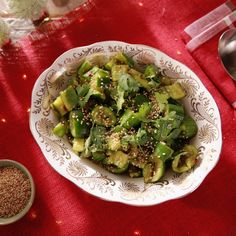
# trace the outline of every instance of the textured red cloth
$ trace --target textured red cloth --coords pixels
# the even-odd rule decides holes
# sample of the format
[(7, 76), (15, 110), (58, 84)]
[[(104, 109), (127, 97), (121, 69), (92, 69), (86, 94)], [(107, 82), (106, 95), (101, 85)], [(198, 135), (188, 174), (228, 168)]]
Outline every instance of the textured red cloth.
[[(187, 26), (183, 32), (183, 38), (186, 44), (187, 48), (201, 67), (216, 86), (228, 102), (236, 109), (236, 83), (227, 73), (224, 69), (221, 63), (220, 59), (218, 55), (218, 44), (220, 36), (222, 33), (230, 28), (235, 27), (236, 23), (236, 13), (235, 6), (229, 1), (223, 4), (216, 8), (206, 15), (205, 15), (188, 26)], [(217, 73), (215, 72), (217, 67)]]
[[(205, 235), (236, 235), (235, 221), (236, 217), (236, 165), (235, 142), (236, 124), (234, 110), (219, 92), (211, 81), (204, 73), (188, 52), (181, 38), (181, 33), (186, 26), (224, 2), (220, 0), (191, 0), (181, 1), (161, 0), (157, 1), (147, 0), (134, 1), (96, 0), (96, 5), (83, 19), (79, 19), (67, 27), (36, 41), (26, 39), (17, 46), (9, 45), (3, 49), (0, 61), (0, 139), (1, 148), (0, 158), (7, 158), (16, 160), (24, 164), (30, 171), (35, 179), (36, 189), (36, 198), (31, 210), (23, 219), (14, 224), (6, 226), (0, 226), (0, 235), (68, 235), (72, 236), (83, 235)], [(89, 44), (104, 40), (117, 40), (145, 44), (156, 47), (190, 67), (199, 77), (214, 97), (221, 112), (224, 143), (220, 160), (216, 167), (207, 177), (201, 186), (191, 194), (183, 198), (167, 202), (156, 206), (139, 208), (100, 200), (86, 193), (55, 172), (46, 160), (34, 140), (29, 129), (29, 112), (32, 88), (39, 74), (49, 66), (62, 53), (70, 48)], [(217, 74), (219, 68), (215, 68)]]

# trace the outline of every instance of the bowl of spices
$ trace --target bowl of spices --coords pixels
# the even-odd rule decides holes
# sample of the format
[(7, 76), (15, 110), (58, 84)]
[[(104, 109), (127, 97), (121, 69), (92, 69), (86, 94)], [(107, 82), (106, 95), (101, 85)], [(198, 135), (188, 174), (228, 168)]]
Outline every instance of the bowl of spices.
[(23, 165), (18, 162), (11, 160), (4, 159), (0, 161), (0, 225), (10, 224), (17, 221), (23, 217), (29, 210), (33, 203), (35, 195), (35, 188), (33, 179), (29, 171)]

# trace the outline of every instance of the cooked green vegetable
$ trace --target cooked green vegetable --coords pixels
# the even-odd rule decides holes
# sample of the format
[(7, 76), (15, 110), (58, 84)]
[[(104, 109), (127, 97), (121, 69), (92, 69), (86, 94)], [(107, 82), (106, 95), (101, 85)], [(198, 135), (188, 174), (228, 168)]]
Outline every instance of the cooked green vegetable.
[(79, 76), (82, 76), (93, 67), (90, 61), (86, 60), (85, 60), (79, 68), (78, 71)]
[(114, 173), (122, 173), (128, 169), (129, 162), (129, 158), (128, 155), (121, 151), (115, 151), (117, 152), (113, 152), (109, 153), (109, 157), (108, 157), (106, 162), (107, 166), (107, 169)]
[(182, 136), (185, 138), (191, 138), (197, 134), (198, 128), (196, 122), (189, 116), (185, 116), (180, 126), (180, 128), (182, 132)]
[(107, 164), (113, 164), (120, 168), (122, 168), (126, 166), (128, 164), (129, 160), (128, 155), (121, 151), (117, 151), (109, 153), (109, 158), (108, 156)]
[(156, 182), (164, 175), (164, 171), (165, 167), (163, 160), (162, 160), (156, 156), (151, 156), (150, 161), (144, 166), (143, 170), (144, 182), (147, 183), (151, 182), (152, 183)]
[(120, 132), (112, 132), (114, 133), (110, 133), (112, 134), (108, 136), (107, 139), (108, 149), (112, 151), (116, 151), (120, 149), (121, 147), (121, 141)]
[(99, 69), (99, 67), (97, 66), (95, 66), (90, 69), (90, 70), (83, 74), (82, 75), (81, 77), (87, 79), (88, 81), (91, 80), (91, 79), (96, 73)]
[(99, 162), (103, 161), (106, 157), (105, 153), (100, 151), (101, 152), (96, 152), (92, 153), (92, 159), (95, 161)]
[(75, 89), (71, 86), (69, 86), (69, 87), (60, 93), (60, 95), (65, 107), (66, 107), (67, 111), (70, 111), (77, 105), (78, 101), (78, 95), (76, 93)]
[(171, 98), (176, 99), (181, 99), (185, 97), (185, 92), (181, 85), (180, 84), (176, 82), (176, 83), (166, 86), (165, 87), (167, 91)]
[(160, 84), (159, 71), (157, 67), (155, 65), (151, 64), (149, 65), (145, 68), (144, 75), (147, 81), (148, 79), (149, 83), (148, 84), (152, 87), (158, 87)]
[(162, 160), (164, 162), (172, 157), (172, 155), (174, 151), (163, 142), (159, 142), (161, 143), (158, 143), (156, 147), (154, 152), (156, 156)]
[(150, 86), (148, 82), (144, 77), (142, 73), (137, 71), (138, 70), (132, 69), (130, 69), (129, 72), (133, 77), (141, 86), (142, 87), (143, 87), (148, 90), (149, 88), (150, 90)]
[(73, 143), (72, 150), (76, 153), (80, 153), (84, 151), (85, 147), (85, 140), (81, 138), (74, 138), (73, 142), (71, 143)]
[(137, 95), (134, 99), (135, 105), (138, 107), (144, 103), (149, 103), (150, 102), (148, 98), (144, 95)]
[(158, 104), (159, 110), (161, 111), (165, 111), (167, 108), (169, 95), (167, 93), (157, 92), (156, 91), (155, 96), (156, 100)]
[(65, 115), (68, 111), (67, 110), (63, 102), (61, 97), (59, 95), (51, 105), (51, 108), (61, 116)]
[(193, 168), (196, 162), (198, 153), (196, 147), (190, 144), (191, 139), (197, 134), (198, 128), (196, 122), (186, 112), (185, 108), (180, 99), (185, 98), (185, 92), (180, 83), (176, 82), (176, 79), (161, 75), (162, 71), (154, 64), (148, 65), (141, 71), (131, 58), (122, 52), (120, 52), (110, 57), (103, 65), (96, 65), (86, 58), (69, 80), (67, 88), (60, 92), (58, 97), (51, 103), (51, 107), (58, 116), (59, 121), (52, 130), (54, 134), (61, 138), (67, 136), (74, 152), (82, 158), (87, 158), (114, 174), (126, 174), (132, 177), (143, 177), (145, 183), (152, 183), (156, 182), (165, 175), (165, 169), (171, 169), (175, 172), (182, 173)]
[(84, 119), (83, 114), (81, 110), (74, 110), (70, 112), (69, 117), (69, 124), (71, 135), (76, 138), (81, 138), (85, 137), (88, 133), (89, 132), (89, 128)]
[(54, 126), (53, 133), (59, 137), (63, 137), (66, 133), (67, 135), (68, 129), (68, 122), (66, 121), (61, 121), (63, 122), (59, 122), (55, 127)]
[(159, 72), (157, 67), (152, 64), (148, 65), (145, 69), (144, 74), (145, 78), (155, 78), (158, 74)]
[(112, 80), (114, 81), (118, 81), (122, 75), (128, 73), (129, 66), (127, 65), (113, 65), (115, 66), (111, 67)]
[(110, 60), (104, 65), (105, 69), (108, 69), (106, 70), (111, 71), (111, 69), (112, 69), (115, 64), (116, 66), (116, 60), (117, 59), (113, 58)]
[(120, 62), (126, 64), (130, 67), (133, 67), (134, 66), (134, 62), (132, 58), (128, 57), (125, 53), (119, 52), (115, 55), (115, 56), (114, 58)]
[(181, 153), (174, 157), (174, 159), (172, 163), (172, 167), (173, 171), (178, 172), (176, 173), (181, 173), (185, 172), (189, 170), (196, 164), (196, 160), (198, 152), (196, 148), (192, 145), (186, 145), (183, 149)]
[(88, 138), (85, 143), (85, 148), (87, 149), (87, 153), (88, 151), (92, 153), (99, 152), (104, 152), (106, 149), (107, 144), (106, 143), (106, 128), (102, 126), (96, 126), (92, 128), (91, 128), (90, 132), (90, 136)]
[(93, 110), (91, 114), (92, 118), (92, 120), (95, 124), (103, 126), (108, 127), (115, 125), (116, 121), (116, 117), (114, 113), (112, 112), (110, 108), (102, 106), (96, 106)]
[(126, 109), (126, 110), (122, 116), (121, 115), (120, 122), (121, 126), (126, 127), (124, 128), (130, 129), (131, 127), (135, 127), (139, 125), (141, 121), (139, 119), (137, 115), (138, 114), (134, 112), (130, 109)]
[(177, 104), (179, 105), (168, 103), (168, 112), (175, 111), (177, 115), (178, 113), (180, 116), (184, 116), (184, 109), (183, 105)]

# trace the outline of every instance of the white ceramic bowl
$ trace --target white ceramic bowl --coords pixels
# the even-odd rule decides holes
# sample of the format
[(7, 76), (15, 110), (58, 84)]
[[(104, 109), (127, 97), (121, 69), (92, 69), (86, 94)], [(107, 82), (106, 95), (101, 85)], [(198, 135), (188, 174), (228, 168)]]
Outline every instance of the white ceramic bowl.
[[(91, 194), (106, 200), (125, 203), (130, 205), (143, 206), (158, 204), (168, 200), (182, 197), (194, 191), (203, 181), (208, 174), (215, 166), (219, 159), (222, 144), (221, 123), (219, 112), (215, 102), (211, 95), (203, 85), (198, 77), (189, 68), (158, 50), (149, 46), (130, 44), (124, 42), (114, 41), (105, 41), (82, 47), (74, 48), (64, 53), (56, 59), (52, 65), (40, 75), (35, 84), (32, 94), (32, 100), (30, 118), (30, 127), (33, 135), (50, 165), (60, 174), (74, 183), (82, 189)], [(98, 63), (101, 55), (106, 57), (118, 51), (123, 51), (135, 60), (139, 66), (150, 63), (154, 63), (160, 67), (165, 74), (176, 78), (183, 86), (187, 92), (187, 96), (182, 100), (188, 113), (195, 119), (199, 128), (198, 135), (191, 141), (199, 149), (199, 160), (197, 165), (191, 170), (186, 173), (181, 174), (175, 174), (170, 171), (166, 174), (162, 180), (154, 184), (144, 184), (143, 178), (132, 178), (112, 174), (87, 160), (81, 159), (73, 153), (70, 144), (64, 139), (60, 139), (52, 134), (52, 129), (57, 121), (50, 108), (49, 103), (60, 93), (58, 92), (66, 86), (66, 78), (72, 73), (78, 63), (86, 57), (95, 56)], [(66, 68), (68, 69), (63, 73), (57, 71), (62, 71)], [(60, 79), (54, 80), (61, 74)]]
[(30, 209), (34, 201), (35, 195), (35, 185), (32, 176), (26, 167), (20, 163), (16, 161), (7, 159), (3, 159), (1, 160), (0, 161), (0, 167), (12, 166), (17, 168), (20, 170), (29, 178), (30, 182), (31, 190), (31, 194), (28, 202), (24, 208), (17, 214), (13, 216), (8, 218), (4, 218), (0, 217), (0, 226), (3, 225), (5, 225), (13, 223), (19, 220), (25, 216), (25, 215)]

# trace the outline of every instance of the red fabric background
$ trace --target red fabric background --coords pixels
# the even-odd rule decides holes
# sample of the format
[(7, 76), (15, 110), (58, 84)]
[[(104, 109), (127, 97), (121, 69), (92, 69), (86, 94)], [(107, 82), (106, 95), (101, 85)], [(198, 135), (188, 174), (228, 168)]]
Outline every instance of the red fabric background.
[[(235, 223), (236, 215), (236, 165), (235, 142), (236, 124), (234, 111), (187, 51), (181, 39), (181, 33), (186, 26), (222, 3), (222, 0), (171, 0), (143, 0), (137, 1), (95, 0), (96, 5), (84, 18), (76, 21), (64, 29), (37, 42), (31, 42), (26, 39), (18, 47), (10, 45), (4, 47), (0, 61), (0, 142), (1, 146), (0, 159), (7, 158), (19, 161), (25, 165), (33, 175), (37, 189), (35, 202), (29, 213), (20, 221), (14, 224), (0, 227), (0, 235), (133, 235), (236, 235), (236, 227)], [(121, 204), (102, 201), (84, 192), (54, 171), (47, 162), (33, 138), (29, 129), (29, 115), (27, 111), (30, 106), (32, 88), (37, 78), (61, 53), (71, 48), (88, 44), (104, 40), (119, 40), (134, 43), (146, 44), (158, 48), (172, 57), (184, 63), (196, 73), (214, 97), (219, 107), (222, 119), (223, 139), (223, 146), (220, 161), (198, 189), (186, 197), (150, 207), (134, 207)]]
[[(236, 109), (236, 81), (232, 80), (232, 79), (227, 73), (223, 67), (220, 58), (218, 54), (218, 45), (219, 39), (222, 33), (229, 29), (229, 27), (225, 26), (224, 30), (223, 30), (204, 43), (194, 50), (191, 54), (201, 68), (222, 94), (227, 101)], [(182, 34), (184, 40), (187, 46), (187, 44), (191, 39), (188, 34), (187, 35), (184, 31)], [(234, 26), (236, 26), (236, 24), (234, 21)], [(217, 74), (216, 71), (216, 67), (217, 69)]]

